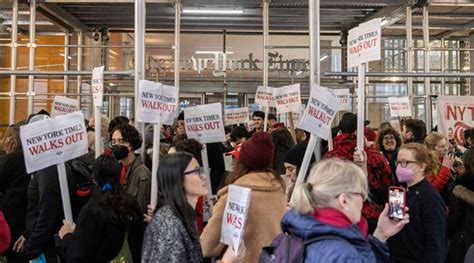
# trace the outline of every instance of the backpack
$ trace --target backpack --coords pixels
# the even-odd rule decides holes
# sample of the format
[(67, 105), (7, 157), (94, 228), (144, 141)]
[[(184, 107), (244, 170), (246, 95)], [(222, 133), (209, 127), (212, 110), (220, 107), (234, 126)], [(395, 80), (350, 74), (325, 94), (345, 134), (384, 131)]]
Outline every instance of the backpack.
[(337, 236), (331, 235), (325, 235), (316, 237), (311, 239), (305, 240), (295, 235), (290, 233), (285, 232), (280, 234), (275, 238), (270, 246), (263, 247), (259, 259), (259, 263), (285, 263), (304, 262), (305, 256), (305, 252), (306, 246), (312, 243), (317, 242), (322, 240), (333, 239), (338, 239), (345, 240), (342, 238)]

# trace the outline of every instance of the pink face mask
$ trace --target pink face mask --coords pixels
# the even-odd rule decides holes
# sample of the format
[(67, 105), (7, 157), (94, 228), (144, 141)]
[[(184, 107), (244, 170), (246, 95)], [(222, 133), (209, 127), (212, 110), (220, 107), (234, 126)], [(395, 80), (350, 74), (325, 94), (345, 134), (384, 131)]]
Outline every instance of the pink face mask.
[(396, 170), (396, 174), (399, 181), (400, 182), (407, 182), (411, 180), (415, 175), (415, 174), (411, 169), (407, 167), (403, 167), (399, 164), (398, 163)]

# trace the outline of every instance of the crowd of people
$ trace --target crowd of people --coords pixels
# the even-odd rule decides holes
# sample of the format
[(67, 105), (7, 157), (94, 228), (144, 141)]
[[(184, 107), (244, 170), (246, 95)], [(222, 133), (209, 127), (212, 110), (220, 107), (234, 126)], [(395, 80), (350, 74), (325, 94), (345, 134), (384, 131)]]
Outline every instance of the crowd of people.
[[(211, 262), (210, 257), (226, 262), (259, 262), (263, 248), (270, 245), (281, 232), (305, 240), (318, 240), (304, 244), (304, 262), (463, 262), (473, 255), (474, 227), (474, 129), (465, 129), (462, 146), (436, 130), (427, 132), (423, 120), (409, 119), (400, 121), (400, 132), (388, 122), (375, 129), (366, 120), (364, 149), (357, 149), (357, 114), (345, 113), (332, 131), (332, 144), (322, 140), (318, 163), (312, 153), (303, 185), (295, 185), (309, 141), (310, 133), (285, 127), (273, 114), (269, 114), (265, 131), (265, 113), (257, 110), (251, 115), (252, 127), (234, 125), (225, 127), (226, 141), (203, 145), (198, 140), (187, 138), (183, 111), (172, 126), (163, 125), (160, 131), (153, 131), (153, 125), (147, 125), (142, 135), (127, 117), (118, 116), (111, 120), (101, 116), (101, 127), (94, 127), (94, 120), (87, 120), (89, 152), (65, 163), (74, 222), (65, 222), (57, 169), (53, 166), (27, 174), (20, 136), (20, 126), (40, 120), (48, 112), (41, 112), (8, 127), (0, 143), (0, 252), (10, 262)], [(251, 194), (240, 249), (221, 243), (221, 232), (230, 185), (251, 188)], [(154, 132), (160, 132), (159, 166), (156, 174), (151, 174)], [(152, 177), (157, 178), (158, 192), (156, 207), (150, 204)], [(96, 159), (94, 129), (100, 129), (100, 144), (104, 150)], [(399, 199), (390, 203), (389, 188), (397, 185)], [(209, 164), (210, 175), (204, 171), (202, 152), (205, 147)], [(210, 203), (213, 208), (210, 218), (205, 206)], [(139, 151), (144, 144), (144, 155)], [(394, 210), (399, 219), (393, 219)]]

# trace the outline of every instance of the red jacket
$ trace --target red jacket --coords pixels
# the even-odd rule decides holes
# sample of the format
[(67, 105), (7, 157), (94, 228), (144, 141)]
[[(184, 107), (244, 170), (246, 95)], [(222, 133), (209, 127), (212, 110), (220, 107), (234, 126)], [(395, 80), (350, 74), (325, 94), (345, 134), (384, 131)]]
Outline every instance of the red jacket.
[[(362, 211), (362, 215), (366, 218), (378, 218), (384, 207), (384, 205), (387, 201), (387, 188), (393, 184), (393, 179), (389, 165), (386, 159), (377, 151), (371, 148), (365, 147), (365, 151), (367, 155), (367, 159), (368, 181), (371, 201), (365, 201)], [(356, 136), (353, 134), (342, 134), (337, 136), (333, 140), (333, 150), (325, 154), (323, 158), (340, 158), (352, 161), (354, 152), (357, 145)]]
[(429, 181), (432, 185), (435, 188), (439, 191), (443, 191), (442, 190), (449, 180), (451, 173), (450, 169), (444, 166), (441, 166), (440, 170), (439, 170), (437, 175), (429, 174), (431, 175), (426, 176), (427, 181)]
[(9, 227), (5, 219), (3, 212), (0, 211), (0, 253), (3, 253), (9, 247), (11, 240), (11, 236)]

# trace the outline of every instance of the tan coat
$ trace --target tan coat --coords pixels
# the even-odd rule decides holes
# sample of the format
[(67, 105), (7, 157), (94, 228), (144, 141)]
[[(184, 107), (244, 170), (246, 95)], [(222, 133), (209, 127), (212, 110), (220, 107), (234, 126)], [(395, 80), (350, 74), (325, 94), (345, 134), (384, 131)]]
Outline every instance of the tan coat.
[[(286, 198), (284, 190), (277, 181), (273, 180), (270, 174), (266, 173), (253, 173), (242, 176), (233, 185), (252, 188), (248, 217), (245, 226), (244, 235), (243, 239), (245, 244), (246, 252), (243, 262), (257, 262), (262, 248), (269, 245), (272, 241), (281, 231), (280, 222), (282, 217), (286, 210)], [(219, 199), (214, 207), (213, 214), (203, 232), (201, 236), (201, 242), (203, 253), (205, 257), (216, 256), (220, 255), (223, 250), (224, 246), (220, 241), (222, 221), (228, 194), (228, 185), (218, 192)]]

